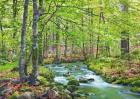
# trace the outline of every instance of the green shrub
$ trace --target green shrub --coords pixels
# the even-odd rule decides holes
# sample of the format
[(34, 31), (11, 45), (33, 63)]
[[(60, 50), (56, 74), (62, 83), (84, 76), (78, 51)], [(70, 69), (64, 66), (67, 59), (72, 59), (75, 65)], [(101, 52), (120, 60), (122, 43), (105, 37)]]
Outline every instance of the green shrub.
[(69, 80), (68, 85), (72, 85), (79, 86), (79, 81), (73, 76), (71, 76), (67, 79)]
[(136, 92), (140, 93), (140, 87), (132, 87), (131, 90), (132, 92)]
[(4, 64), (8, 63), (8, 61), (3, 59), (0, 59), (0, 65), (6, 65)]
[(70, 92), (74, 92), (74, 91), (78, 90), (78, 87), (74, 85), (68, 85), (67, 88)]
[(72, 85), (79, 86), (79, 81), (77, 80), (73, 80), (75, 79), (71, 80), (68, 82), (68, 85)]
[(39, 76), (38, 79), (42, 85), (47, 85), (49, 83), (46, 78), (42, 77), (44, 76)]
[(16, 92), (10, 96), (9, 99), (18, 99), (16, 98), (20, 95)]
[(40, 76), (42, 76), (48, 80), (49, 81), (53, 81), (55, 76), (54, 72), (46, 67), (44, 66), (40, 66)]
[(137, 81), (133, 81), (132, 84), (131, 82), (132, 86), (139, 86), (140, 88), (140, 80), (135, 80)]

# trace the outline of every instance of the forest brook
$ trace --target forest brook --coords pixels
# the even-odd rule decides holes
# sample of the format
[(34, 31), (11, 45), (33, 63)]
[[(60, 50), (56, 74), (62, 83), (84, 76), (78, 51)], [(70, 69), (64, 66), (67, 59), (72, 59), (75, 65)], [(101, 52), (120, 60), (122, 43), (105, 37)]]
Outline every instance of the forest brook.
[(140, 99), (140, 0), (0, 0), (0, 99)]

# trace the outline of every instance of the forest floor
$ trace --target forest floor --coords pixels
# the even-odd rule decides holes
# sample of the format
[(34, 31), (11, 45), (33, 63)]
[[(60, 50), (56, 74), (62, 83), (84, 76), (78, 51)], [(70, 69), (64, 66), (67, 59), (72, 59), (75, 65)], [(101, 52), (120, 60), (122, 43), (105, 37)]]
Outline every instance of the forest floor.
[(94, 71), (98, 74), (99, 74), (108, 82), (116, 84), (128, 85), (131, 86), (131, 91), (140, 93), (140, 62), (137, 60), (131, 60), (131, 61), (119, 59), (117, 58), (104, 58), (100, 59), (90, 59), (86, 62), (89, 64), (89, 68)]
[[(30, 85), (30, 84), (26, 82), (27, 83), (21, 83), (15, 82), (19, 80), (18, 70), (17, 66), (17, 62), (13, 62), (11, 63), (7, 63), (0, 66), (0, 99), (17, 99), (17, 97), (22, 97), (20, 96), (25, 97), (21, 99), (24, 99), (26, 96), (31, 97), (31, 96), (35, 97), (34, 95), (36, 95), (36, 97), (40, 97), (41, 97), (41, 99), (46, 99), (46, 97), (46, 96), (42, 96), (45, 95), (50, 88), (54, 86), (52, 82), (51, 82), (53, 78), (53, 74), (52, 71), (51, 71), (44, 66), (40, 66), (40, 76), (38, 77), (40, 84), (37, 86)], [(29, 68), (29, 72), (31, 71), (30, 67), (27, 68)], [(45, 97), (45, 98), (42, 98), (44, 97)]]

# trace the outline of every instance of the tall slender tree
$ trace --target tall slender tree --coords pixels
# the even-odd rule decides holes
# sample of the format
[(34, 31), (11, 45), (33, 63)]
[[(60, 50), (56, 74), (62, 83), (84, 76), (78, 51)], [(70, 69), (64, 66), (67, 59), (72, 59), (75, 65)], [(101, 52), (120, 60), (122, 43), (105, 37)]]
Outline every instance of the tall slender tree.
[(33, 4), (33, 23), (32, 27), (33, 33), (32, 48), (32, 72), (30, 78), (32, 84), (36, 84), (37, 82), (36, 83), (37, 79), (38, 75), (39, 75), (38, 62), (38, 54), (39, 56), (38, 51), (38, 27), (39, 13), (37, 2), (37, 0), (32, 0)]
[(25, 58), (26, 54), (25, 56), (26, 52), (26, 29), (27, 25), (28, 11), (28, 6), (29, 2), (30, 1), (26, 0), (24, 2), (24, 8), (23, 21), (22, 25), (21, 38), (21, 47), (20, 51), (19, 66), (19, 70), (20, 80), (23, 81), (26, 79), (25, 70), (24, 72), (25, 66)]
[[(127, 30), (125, 30), (121, 32), (121, 53), (122, 57), (124, 57), (129, 54), (129, 34)], [(126, 15), (128, 12), (128, 6), (126, 1), (122, 1), (120, 5), (120, 9), (122, 13), (124, 15), (124, 19), (125, 17), (127, 19)]]

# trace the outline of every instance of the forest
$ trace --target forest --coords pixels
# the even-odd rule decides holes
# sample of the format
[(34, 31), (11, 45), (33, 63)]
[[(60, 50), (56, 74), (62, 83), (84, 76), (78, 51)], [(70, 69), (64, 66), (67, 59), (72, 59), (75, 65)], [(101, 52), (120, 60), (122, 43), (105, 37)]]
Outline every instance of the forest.
[(140, 0), (0, 0), (0, 99), (140, 99)]

